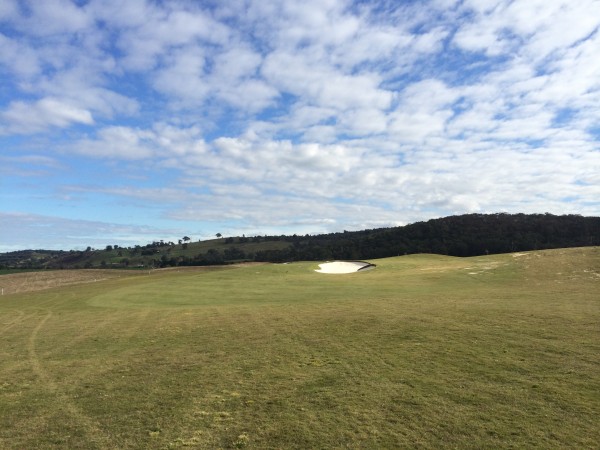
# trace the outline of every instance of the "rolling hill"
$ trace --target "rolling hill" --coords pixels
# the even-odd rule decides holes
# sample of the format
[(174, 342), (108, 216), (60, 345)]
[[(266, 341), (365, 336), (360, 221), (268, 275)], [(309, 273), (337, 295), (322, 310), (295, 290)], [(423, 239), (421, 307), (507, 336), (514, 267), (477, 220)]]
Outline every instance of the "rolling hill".
[(110, 245), (103, 249), (89, 248), (85, 251), (26, 250), (0, 254), (0, 268), (8, 269), (85, 268), (138, 268), (180, 266), (214, 265), (248, 261), (276, 262), (309, 260), (356, 259), (378, 258), (419, 253), (431, 253), (453, 256), (471, 256), (533, 250), (600, 245), (600, 218), (574, 215), (530, 214), (502, 214), (473, 214), (445, 217), (398, 227), (317, 235), (293, 236), (280, 236), (230, 237), (197, 242), (187, 241), (174, 242), (156, 241), (142, 246), (126, 247)]

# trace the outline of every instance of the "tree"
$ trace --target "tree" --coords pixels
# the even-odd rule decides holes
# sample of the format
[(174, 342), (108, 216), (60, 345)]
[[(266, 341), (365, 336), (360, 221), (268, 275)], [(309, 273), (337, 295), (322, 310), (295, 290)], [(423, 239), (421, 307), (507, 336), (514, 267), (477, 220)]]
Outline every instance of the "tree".
[(112, 245), (107, 245), (105, 249), (107, 251), (112, 251), (113, 249)]
[(183, 239), (184, 242), (187, 242), (191, 240), (191, 238), (187, 236), (184, 236)]
[(221, 238), (222, 236), (222, 234), (221, 233), (217, 233), (216, 236), (217, 238)]

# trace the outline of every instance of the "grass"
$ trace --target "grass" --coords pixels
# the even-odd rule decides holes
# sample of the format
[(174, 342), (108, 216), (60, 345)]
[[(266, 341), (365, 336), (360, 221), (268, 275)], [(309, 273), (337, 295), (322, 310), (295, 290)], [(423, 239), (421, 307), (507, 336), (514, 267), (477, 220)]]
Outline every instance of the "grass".
[(6, 274), (0, 272), (0, 286), (5, 294), (19, 293), (37, 291), (61, 286), (102, 281), (108, 279), (133, 276), (130, 270), (92, 269), (88, 270), (60, 270), (56, 271), (48, 270), (19, 270), (8, 270)]
[(595, 448), (600, 440), (597, 418), (600, 412), (600, 247), (459, 259), (432, 255), (419, 255), (378, 260), (376, 270), (350, 275), (315, 274), (316, 262), (127, 273), (114, 278), (1, 296), (0, 302), (0, 448), (461, 448)]

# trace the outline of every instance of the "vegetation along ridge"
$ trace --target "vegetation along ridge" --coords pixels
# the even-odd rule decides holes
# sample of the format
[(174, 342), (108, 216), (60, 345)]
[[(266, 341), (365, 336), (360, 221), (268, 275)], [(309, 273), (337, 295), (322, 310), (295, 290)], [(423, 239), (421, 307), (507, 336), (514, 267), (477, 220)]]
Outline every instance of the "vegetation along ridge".
[(0, 254), (0, 269), (87, 268), (137, 268), (214, 265), (250, 261), (273, 262), (379, 258), (418, 253), (431, 253), (453, 256), (471, 256), (543, 249), (600, 245), (600, 217), (584, 217), (577, 215), (527, 214), (473, 214), (445, 217), (398, 227), (318, 235), (284, 236), (223, 237), (219, 234), (213, 240), (195, 241), (186, 235), (176, 242), (162, 240), (132, 247), (109, 245), (102, 249), (87, 248), (83, 251), (26, 250)]

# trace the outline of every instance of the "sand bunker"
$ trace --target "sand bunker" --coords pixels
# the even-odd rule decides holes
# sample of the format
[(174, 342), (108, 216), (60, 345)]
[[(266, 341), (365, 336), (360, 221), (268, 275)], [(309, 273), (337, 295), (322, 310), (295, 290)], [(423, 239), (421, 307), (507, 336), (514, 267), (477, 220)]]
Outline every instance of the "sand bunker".
[(320, 273), (337, 274), (357, 273), (356, 272), (372, 269), (376, 265), (365, 262), (359, 261), (333, 261), (335, 262), (330, 262), (319, 264), (320, 269), (316, 269), (315, 271)]

